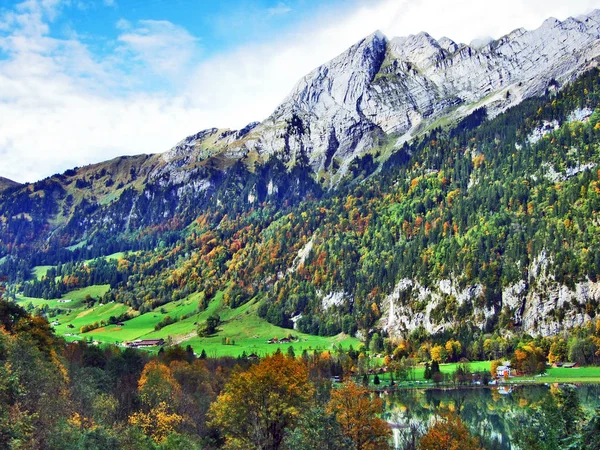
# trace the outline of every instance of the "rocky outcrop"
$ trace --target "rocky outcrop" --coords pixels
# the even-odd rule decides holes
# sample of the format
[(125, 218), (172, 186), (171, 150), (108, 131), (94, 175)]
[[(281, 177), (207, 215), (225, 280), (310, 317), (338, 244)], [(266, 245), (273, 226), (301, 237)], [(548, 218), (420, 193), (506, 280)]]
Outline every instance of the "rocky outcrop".
[(600, 300), (600, 283), (589, 280), (582, 281), (570, 287), (559, 283), (547, 270), (551, 261), (543, 251), (531, 264), (528, 271), (530, 277), (502, 289), (501, 301), (489, 303), (484, 297), (485, 287), (477, 284), (460, 289), (454, 280), (441, 280), (430, 288), (425, 288), (415, 281), (407, 279), (401, 280), (384, 302), (384, 313), (381, 320), (381, 326), (392, 335), (405, 336), (421, 325), (430, 333), (436, 333), (454, 327), (457, 323), (467, 321), (484, 331), (488, 321), (498, 316), (503, 320), (529, 334), (551, 336), (591, 321), (594, 317), (587, 314), (597, 309), (587, 305), (597, 305)]
[(484, 289), (482, 285), (476, 284), (461, 289), (453, 280), (441, 280), (428, 289), (415, 280), (405, 279), (399, 281), (394, 290), (384, 301), (383, 306), (384, 313), (381, 320), (381, 326), (390, 334), (396, 336), (406, 336), (412, 331), (422, 326), (430, 333), (438, 333), (449, 327), (453, 327), (456, 323), (467, 319), (480, 328), (484, 328), (488, 319), (496, 314), (495, 307), (486, 305), (484, 297)]
[(458, 44), (447, 38), (436, 40), (426, 33), (390, 39), (378, 31), (361, 41), (336, 58), (303, 77), (273, 114), (260, 124), (252, 124), (240, 131), (211, 129), (185, 139), (163, 157), (167, 164), (157, 174), (183, 167), (191, 167), (209, 158), (248, 158), (252, 161), (260, 161), (275, 153), (289, 164), (307, 164), (326, 181), (333, 172), (339, 177), (352, 159), (392, 138), (402, 142), (441, 122), (435, 121), (459, 119), (478, 107), (487, 106), (489, 114), (494, 115), (527, 98), (561, 86), (592, 66), (600, 53), (600, 9), (588, 15), (562, 21), (548, 19), (536, 30), (517, 29), (497, 40), (484, 40), (471, 45)]

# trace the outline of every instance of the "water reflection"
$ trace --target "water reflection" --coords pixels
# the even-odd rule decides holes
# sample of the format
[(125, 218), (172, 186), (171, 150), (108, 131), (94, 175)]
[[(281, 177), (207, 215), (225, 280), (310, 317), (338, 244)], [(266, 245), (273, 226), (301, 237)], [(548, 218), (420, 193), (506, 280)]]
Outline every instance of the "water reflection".
[[(486, 448), (506, 450), (511, 449), (511, 430), (515, 429), (516, 420), (523, 410), (539, 403), (553, 386), (536, 385), (507, 387), (509, 386), (466, 388), (449, 390), (435, 389), (413, 389), (399, 391), (382, 395), (385, 403), (385, 419), (392, 425), (395, 445), (397, 449), (414, 450), (419, 437), (428, 429), (436, 413), (457, 412), (473, 433), (480, 435), (486, 444)], [(577, 386), (578, 394), (586, 415), (591, 415), (600, 405), (600, 385), (586, 385)]]

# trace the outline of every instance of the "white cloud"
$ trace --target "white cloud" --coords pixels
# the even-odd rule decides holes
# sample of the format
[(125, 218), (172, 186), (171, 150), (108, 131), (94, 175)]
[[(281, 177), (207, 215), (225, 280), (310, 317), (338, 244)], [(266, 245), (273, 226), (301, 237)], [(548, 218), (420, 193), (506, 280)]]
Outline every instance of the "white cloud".
[(117, 38), (123, 44), (122, 49), (132, 54), (137, 60), (142, 62), (150, 69), (159, 74), (165, 74), (176, 75), (186, 68), (190, 62), (197, 54), (197, 38), (193, 36), (186, 30), (168, 21), (146, 20), (141, 20), (136, 28), (129, 29)]
[(128, 30), (132, 27), (131, 23), (127, 20), (123, 18), (121, 18), (116, 22), (115, 27), (119, 30), (123, 30), (121, 31)]
[(267, 10), (267, 16), (270, 17), (284, 15), (292, 11), (292, 10), (288, 5), (283, 2), (279, 2), (275, 7), (269, 8)]
[[(451, 2), (442, 0), (400, 1), (396, 0), (360, 1), (350, 10), (328, 11), (267, 42), (244, 46), (197, 63), (200, 43), (188, 30), (164, 21), (117, 22), (120, 32), (117, 52), (101, 59), (76, 37), (60, 40), (49, 37), (48, 33), (54, 19), (68, 0), (28, 0), (16, 9), (0, 15), (0, 48), (8, 57), (0, 62), (0, 175), (20, 181), (32, 181), (75, 166), (99, 161), (125, 154), (153, 153), (167, 150), (185, 136), (209, 127), (240, 127), (253, 120), (260, 120), (268, 116), (301, 76), (339, 53), (376, 29), (382, 29), (388, 36), (403, 35), (425, 30), (437, 38), (445, 35), (463, 43), (484, 35), (500, 36), (519, 26), (535, 28), (549, 15), (561, 19), (591, 10), (596, 2), (584, 0), (561, 1), (555, 0), (506, 0), (491, 10), (489, 2), (458, 0)], [(143, 90), (150, 68), (156, 76), (176, 81), (179, 85), (151, 95)]]

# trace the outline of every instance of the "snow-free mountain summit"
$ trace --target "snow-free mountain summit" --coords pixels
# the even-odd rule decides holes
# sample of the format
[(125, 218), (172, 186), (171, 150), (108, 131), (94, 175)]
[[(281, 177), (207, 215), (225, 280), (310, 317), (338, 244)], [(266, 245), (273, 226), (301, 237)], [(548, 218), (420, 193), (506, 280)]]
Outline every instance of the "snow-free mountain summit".
[(303, 77), (273, 114), (261, 123), (255, 123), (238, 132), (212, 129), (186, 139), (163, 157), (173, 168), (188, 166), (211, 157), (266, 159), (274, 153), (290, 164), (301, 158), (307, 158), (314, 172), (328, 177), (339, 170), (342, 176), (351, 159), (391, 139), (391, 145), (404, 142), (430, 127), (466, 116), (476, 108), (486, 106), (489, 114), (494, 115), (528, 98), (560, 87), (597, 63), (596, 59), (600, 54), (600, 9), (589, 14), (560, 21), (551, 17), (534, 31), (518, 29), (481, 47), (459, 44), (446, 37), (437, 40), (424, 32), (406, 37), (389, 39), (380, 32), (376, 32), (359, 42), (337, 57)]

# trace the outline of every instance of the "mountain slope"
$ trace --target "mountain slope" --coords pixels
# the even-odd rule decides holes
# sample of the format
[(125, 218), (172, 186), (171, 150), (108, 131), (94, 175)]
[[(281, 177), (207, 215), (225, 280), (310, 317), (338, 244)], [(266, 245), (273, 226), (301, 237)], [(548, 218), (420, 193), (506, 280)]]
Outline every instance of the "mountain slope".
[(7, 190), (7, 189), (16, 187), (20, 185), (20, 184), (12, 180), (2, 177), (0, 177), (0, 192)]
[(168, 160), (200, 160), (218, 154), (231, 158), (241, 158), (251, 154), (264, 159), (273, 154), (279, 154), (289, 164), (306, 157), (313, 170), (321, 175), (335, 173), (341, 165), (343, 174), (350, 161), (383, 142), (390, 133), (403, 143), (449, 113), (454, 120), (464, 117), (478, 107), (487, 106), (492, 116), (527, 98), (544, 93), (547, 89), (561, 86), (598, 63), (592, 60), (600, 55), (600, 9), (588, 15), (563, 21), (548, 19), (538, 30), (528, 31), (519, 29), (480, 48), (474, 48), (443, 38), (437, 41), (425, 33), (390, 40), (378, 32), (364, 39), (336, 58), (305, 76), (270, 117), (258, 125), (254, 124), (239, 133), (218, 133), (216, 129), (192, 139), (184, 152), (179, 148), (168, 153)]
[[(272, 324), (320, 335), (367, 333), (373, 329), (404, 336), (421, 327), (427, 333), (522, 331), (548, 334), (590, 322), (599, 311), (600, 240), (597, 166), (600, 162), (600, 76), (597, 69), (587, 70), (598, 47), (596, 12), (587, 19), (547, 22), (536, 32), (518, 31), (477, 51), (444, 39), (435, 42), (426, 34), (390, 41), (377, 32), (302, 80), (271, 118), (237, 132), (211, 129), (186, 138), (167, 154), (131, 156), (72, 170), (31, 185), (0, 192), (0, 271), (9, 277), (10, 290), (31, 297), (58, 298), (74, 289), (94, 285), (110, 285), (103, 302), (116, 301), (144, 314), (197, 293), (202, 310), (222, 291), (224, 306), (233, 309), (252, 300), (257, 314)], [(31, 281), (33, 266), (55, 266), (47, 278)], [(117, 261), (98, 257), (131, 250)], [(537, 66), (518, 59), (539, 56)], [(522, 99), (540, 91), (544, 96)], [(573, 83), (562, 83), (583, 72)], [(499, 114), (509, 104), (518, 104)], [(418, 136), (408, 141), (406, 133)], [(329, 183), (337, 189), (322, 189)]]

